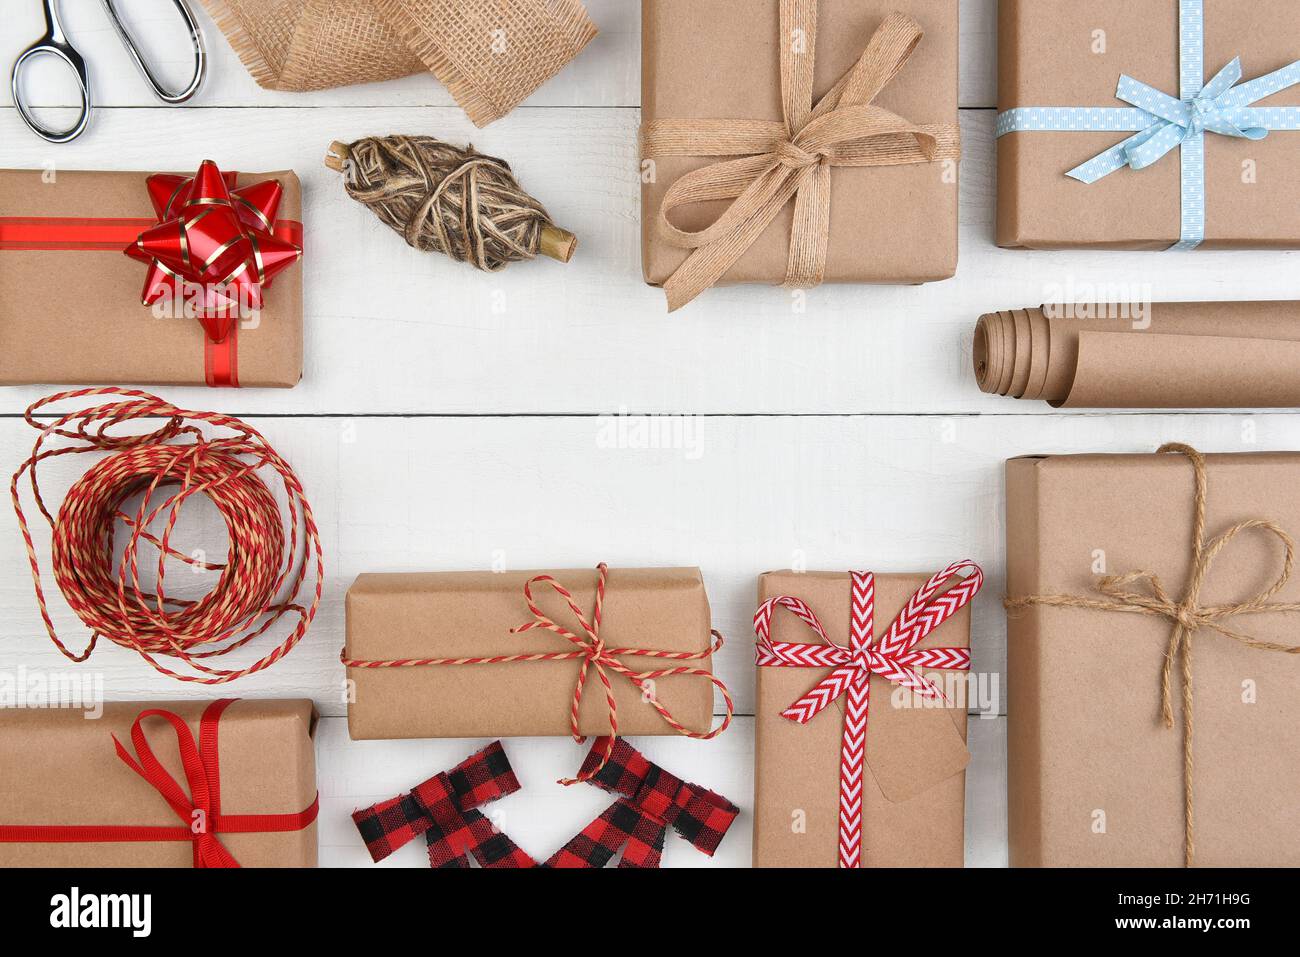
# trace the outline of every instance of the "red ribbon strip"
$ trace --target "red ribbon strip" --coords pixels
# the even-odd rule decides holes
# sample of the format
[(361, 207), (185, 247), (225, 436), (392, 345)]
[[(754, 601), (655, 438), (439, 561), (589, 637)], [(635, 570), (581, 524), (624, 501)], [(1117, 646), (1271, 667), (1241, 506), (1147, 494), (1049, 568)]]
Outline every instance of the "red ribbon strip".
[[(0, 217), (0, 251), (50, 250), (59, 251), (108, 251), (120, 253), (124, 246), (135, 242), (142, 231), (157, 225), (157, 220), (140, 218), (30, 217)], [(303, 242), (303, 224), (299, 221), (278, 219), (274, 225), (274, 236), (300, 246)]]
[[(132, 756), (114, 735), (113, 739), (119, 758), (158, 791), (182, 822), (183, 826), (93, 825), (0, 825), (0, 843), (99, 843), (192, 842), (194, 868), (241, 866), (218, 839), (218, 834), (287, 832), (301, 830), (316, 820), (319, 808), (318, 797), (305, 810), (296, 813), (231, 815), (221, 813), (218, 749), (218, 724), (223, 711), (237, 699), (222, 699), (212, 702), (201, 716), (198, 746), (185, 721), (173, 712), (162, 709), (146, 709), (137, 716), (130, 732), (136, 755)], [(173, 727), (189, 790), (189, 796), (156, 758), (143, 730), (144, 719), (161, 716)]]
[[(935, 575), (913, 595), (882, 637), (872, 646), (874, 630), (874, 575), (869, 572), (852, 572), (851, 628), (848, 648), (834, 644), (811, 608), (798, 597), (782, 596), (766, 600), (754, 614), (754, 628), (758, 639), (756, 664), (763, 667), (832, 667), (831, 673), (782, 713), (784, 717), (804, 725), (842, 695), (847, 696), (840, 768), (839, 867), (860, 868), (862, 832), (861, 796), (871, 674), (876, 674), (925, 698), (943, 698), (941, 689), (916, 669), (969, 670), (971, 656), (968, 648), (915, 649), (915, 645), (962, 607), (969, 603), (983, 585), (982, 570), (972, 562), (962, 560)], [(822, 643), (772, 642), (770, 619), (778, 606), (790, 610), (816, 633)], [(938, 589), (965, 569), (972, 573), (936, 597)]]
[[(643, 697), (678, 734), (695, 739), (711, 740), (727, 729), (734, 715), (734, 703), (724, 682), (707, 669), (690, 666), (677, 666), (638, 672), (632, 670), (619, 661), (620, 656), (686, 661), (707, 659), (722, 647), (723, 637), (714, 630), (712, 646), (701, 652), (672, 652), (633, 648), (608, 648), (599, 634), (608, 569), (606, 563), (600, 563), (593, 615), (590, 620), (577, 604), (572, 594), (550, 575), (538, 575), (526, 582), (524, 588), (525, 601), (534, 619), (511, 630), (513, 635), (540, 628), (562, 636), (580, 649), (574, 651), (507, 655), (483, 657), (376, 660), (348, 658), (344, 649), (339, 658), (346, 667), (371, 668), (477, 665), (540, 661), (581, 660), (571, 710), (571, 731), (574, 740), (581, 745), (586, 739), (579, 731), (578, 717), (589, 669), (594, 669), (604, 688), (611, 729), (599, 763), (593, 769), (584, 767), (577, 777), (560, 780), (566, 785), (588, 780), (602, 768), (609, 759), (618, 730), (617, 705), (606, 669), (624, 677), (642, 691)], [(707, 732), (696, 732), (685, 727), (656, 699), (652, 683), (659, 678), (686, 675), (706, 678), (719, 690), (725, 700), (726, 714), (719, 726)], [(536, 584), (549, 585), (566, 603), (577, 623), (581, 635), (558, 624), (544, 614), (534, 601), (531, 587)]]

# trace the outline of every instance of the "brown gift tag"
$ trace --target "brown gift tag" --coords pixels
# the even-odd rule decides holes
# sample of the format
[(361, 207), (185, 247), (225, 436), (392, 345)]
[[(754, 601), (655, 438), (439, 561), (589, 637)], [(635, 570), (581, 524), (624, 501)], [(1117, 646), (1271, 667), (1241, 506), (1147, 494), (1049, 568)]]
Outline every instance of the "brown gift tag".
[[(893, 696), (898, 686), (872, 675), (865, 762), (871, 773), (863, 785), (863, 866), (962, 866), (964, 859), (964, 770), (971, 758), (965, 745), (966, 713), (964, 700), (959, 707), (896, 707)], [(830, 668), (758, 667), (757, 671), (754, 866), (834, 867), (837, 859), (840, 760), (844, 715), (842, 700), (803, 726), (780, 714), (830, 672)], [(810, 606), (836, 644), (848, 642), (852, 581), (847, 573), (781, 571), (765, 573), (759, 580), (759, 603), (780, 595), (798, 596)], [(930, 577), (926, 574), (876, 574), (875, 633), (880, 635), (911, 597)], [(920, 642), (917, 647), (968, 647), (970, 607), (966, 606)], [(772, 640), (806, 642), (817, 639), (802, 621), (783, 611), (773, 615)], [(792, 815), (802, 811), (803, 833), (792, 827)], [(948, 671), (926, 672), (942, 685)]]

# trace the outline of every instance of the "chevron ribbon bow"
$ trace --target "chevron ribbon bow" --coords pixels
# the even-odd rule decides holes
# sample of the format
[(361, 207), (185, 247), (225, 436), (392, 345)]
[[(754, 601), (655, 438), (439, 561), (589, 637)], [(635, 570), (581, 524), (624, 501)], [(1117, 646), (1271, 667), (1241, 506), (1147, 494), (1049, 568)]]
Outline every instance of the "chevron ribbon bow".
[(1116, 98), (1131, 105), (1126, 108), (1046, 107), (1019, 107), (999, 114), (995, 135), (1037, 131), (1103, 131), (1132, 132), (1136, 134), (1068, 172), (1067, 176), (1090, 185), (1124, 167), (1141, 170), (1153, 165), (1174, 149), (1181, 148), (1181, 237), (1174, 249), (1195, 249), (1205, 240), (1205, 133), (1251, 140), (1262, 140), (1272, 131), (1300, 131), (1300, 107), (1254, 108), (1257, 101), (1300, 83), (1300, 61), (1238, 86), (1244, 74), (1240, 58), (1235, 58), (1206, 84), (1204, 77), (1204, 0), (1180, 0), (1180, 99), (1123, 74), (1120, 78)]
[(354, 821), (374, 861), (379, 862), (417, 836), (425, 835), (431, 867), (469, 868), (471, 857), (483, 868), (603, 868), (621, 851), (620, 868), (660, 868), (666, 833), (670, 827), (702, 853), (711, 856), (740, 811), (725, 798), (698, 785), (685, 782), (651, 762), (623, 740), (597, 739), (585, 760), (579, 777), (619, 798), (544, 863), (539, 864), (478, 810), (484, 805), (518, 791), (520, 786), (499, 740), (472, 755), (451, 771), (438, 774), (408, 793), (353, 813)]
[[(874, 673), (929, 700), (943, 698), (943, 691), (918, 669), (968, 670), (971, 658), (968, 648), (940, 648), (918, 649), (914, 646), (967, 604), (982, 587), (983, 577), (980, 567), (969, 560), (952, 564), (934, 576), (908, 600), (904, 608), (874, 645), (874, 575), (869, 572), (852, 572), (850, 644), (845, 648), (834, 643), (811, 608), (798, 597), (780, 596), (766, 600), (754, 614), (758, 666), (832, 668), (832, 672), (782, 713), (783, 717), (805, 725), (842, 695), (846, 701), (840, 772), (839, 867), (860, 868), (862, 828), (861, 799), (871, 677)], [(772, 615), (781, 606), (806, 623), (821, 641), (817, 643), (777, 642), (771, 640)], [(939, 589), (956, 577), (957, 583), (939, 595)]]
[[(721, 279), (791, 201), (795, 204), (785, 285), (807, 288), (821, 283), (825, 272), (831, 208), (831, 169), (835, 167), (880, 167), (941, 162), (960, 158), (960, 131), (952, 124), (917, 125), (873, 103), (879, 93), (901, 73), (924, 36), (916, 21), (900, 12), (888, 15), (856, 63), (819, 102), (813, 102), (819, 0), (781, 0), (779, 37), (782, 120), (724, 119), (664, 119), (646, 124), (642, 131), (643, 156), (720, 157), (716, 162), (682, 176), (666, 191), (658, 215), (658, 232), (672, 245), (692, 250), (690, 257), (664, 284), (670, 312), (684, 306)], [(710, 227), (692, 232), (673, 226), (668, 214), (680, 207), (716, 200), (731, 200), (730, 206)]]

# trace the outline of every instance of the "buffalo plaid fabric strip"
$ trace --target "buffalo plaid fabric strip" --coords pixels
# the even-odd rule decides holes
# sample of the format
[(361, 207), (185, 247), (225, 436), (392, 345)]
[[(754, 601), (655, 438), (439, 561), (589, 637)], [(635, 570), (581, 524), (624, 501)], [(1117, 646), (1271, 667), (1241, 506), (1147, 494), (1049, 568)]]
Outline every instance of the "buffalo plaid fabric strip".
[(425, 834), (432, 867), (468, 868), (471, 854), (482, 867), (532, 867), (535, 863), (478, 809), (482, 806), (519, 790), (520, 785), (498, 740), (466, 759), (450, 771), (437, 774), (408, 793), (353, 813), (354, 821), (374, 861), (379, 862), (416, 837)]
[[(615, 739), (608, 761), (597, 771), (609, 742), (599, 738), (587, 756), (580, 774), (594, 774), (588, 782), (619, 798), (541, 866), (552, 868), (602, 868), (621, 852), (619, 868), (660, 868), (667, 830), (671, 828), (700, 851), (711, 856), (740, 811), (721, 795), (684, 781), (652, 763), (621, 739)], [(354, 820), (376, 863), (421, 834), (425, 834), (431, 867), (469, 868), (471, 856), (483, 868), (528, 868), (540, 866), (478, 810), (482, 806), (521, 789), (499, 741), (471, 756), (451, 771), (438, 774), (406, 794), (353, 814)]]
[[(548, 867), (603, 867), (622, 849), (619, 868), (660, 868), (666, 834), (669, 827), (703, 853), (711, 857), (740, 811), (723, 796), (682, 780), (654, 764), (622, 739), (617, 739), (605, 765), (588, 782), (620, 798), (547, 862)], [(607, 742), (597, 740), (583, 765), (580, 778), (600, 763)]]

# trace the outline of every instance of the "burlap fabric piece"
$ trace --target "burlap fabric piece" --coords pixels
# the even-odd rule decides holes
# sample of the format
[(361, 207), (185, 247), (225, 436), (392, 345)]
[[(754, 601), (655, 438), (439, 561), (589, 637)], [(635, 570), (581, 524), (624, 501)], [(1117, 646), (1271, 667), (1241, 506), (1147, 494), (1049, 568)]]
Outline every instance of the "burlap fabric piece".
[(503, 116), (569, 63), (597, 33), (580, 0), (201, 0), (257, 83), (270, 90), (305, 91), (381, 81), (429, 70), (444, 84), (476, 125), (481, 127)]

